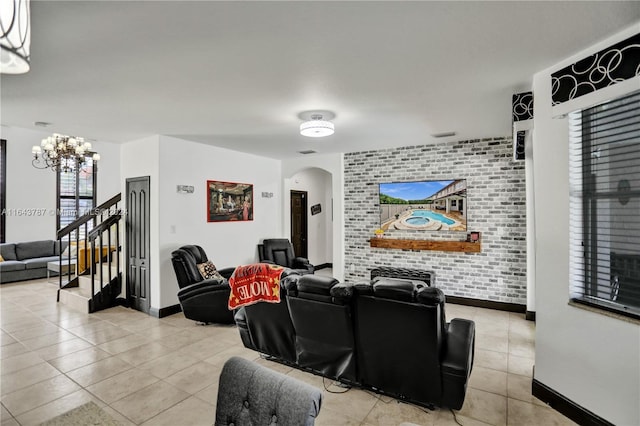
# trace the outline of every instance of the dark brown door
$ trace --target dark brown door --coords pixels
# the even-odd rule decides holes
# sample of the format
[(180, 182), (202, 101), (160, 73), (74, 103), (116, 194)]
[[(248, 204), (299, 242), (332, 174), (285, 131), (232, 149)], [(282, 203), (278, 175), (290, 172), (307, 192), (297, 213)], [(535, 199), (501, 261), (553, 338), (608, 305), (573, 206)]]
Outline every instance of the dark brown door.
[(150, 203), (149, 199), (150, 187), (150, 176), (135, 178), (126, 179), (127, 206), (126, 223), (127, 253), (128, 264), (127, 279), (127, 299), (131, 307), (142, 312), (149, 313), (150, 305), (150, 267), (149, 262), (150, 238), (149, 234), (150, 224)]
[(291, 190), (291, 237), (295, 255), (299, 257), (308, 257), (307, 244), (307, 192), (303, 191), (295, 191)]

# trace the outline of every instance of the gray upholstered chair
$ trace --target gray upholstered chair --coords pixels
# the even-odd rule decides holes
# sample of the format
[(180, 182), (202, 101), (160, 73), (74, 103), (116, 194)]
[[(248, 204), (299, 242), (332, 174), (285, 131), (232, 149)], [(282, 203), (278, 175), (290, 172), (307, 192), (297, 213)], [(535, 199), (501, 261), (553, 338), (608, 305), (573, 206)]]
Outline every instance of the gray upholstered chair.
[(300, 381), (239, 357), (232, 357), (225, 364), (220, 376), (215, 422), (215, 426), (274, 425), (313, 425), (320, 411), (322, 398), (322, 394), (319, 389)]

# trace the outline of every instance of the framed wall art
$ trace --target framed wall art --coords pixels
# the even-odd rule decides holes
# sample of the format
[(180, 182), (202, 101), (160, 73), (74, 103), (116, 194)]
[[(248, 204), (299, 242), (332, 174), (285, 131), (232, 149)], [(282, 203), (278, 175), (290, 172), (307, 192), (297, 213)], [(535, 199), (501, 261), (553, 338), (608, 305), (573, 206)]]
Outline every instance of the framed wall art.
[(253, 221), (253, 184), (207, 180), (207, 222)]

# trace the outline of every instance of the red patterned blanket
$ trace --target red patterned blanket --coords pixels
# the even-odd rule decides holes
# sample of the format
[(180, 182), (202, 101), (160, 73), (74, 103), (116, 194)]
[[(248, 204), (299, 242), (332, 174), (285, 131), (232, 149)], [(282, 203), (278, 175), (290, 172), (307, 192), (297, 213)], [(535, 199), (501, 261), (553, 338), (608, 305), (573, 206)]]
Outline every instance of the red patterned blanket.
[(280, 303), (280, 277), (284, 268), (277, 265), (262, 263), (248, 265), (238, 266), (229, 280), (229, 284), (231, 288), (228, 305), (229, 310), (259, 302)]

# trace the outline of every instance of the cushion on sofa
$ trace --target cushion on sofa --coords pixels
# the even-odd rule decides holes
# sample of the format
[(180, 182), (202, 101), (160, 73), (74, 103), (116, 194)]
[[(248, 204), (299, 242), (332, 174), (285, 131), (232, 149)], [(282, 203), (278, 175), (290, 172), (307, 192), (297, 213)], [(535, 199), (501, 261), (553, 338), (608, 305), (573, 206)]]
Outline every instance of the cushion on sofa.
[(22, 260), (34, 258), (44, 257), (48, 257), (53, 256), (55, 251), (54, 246), (54, 240), (42, 240), (44, 241), (39, 241), (16, 243), (16, 252), (17, 260)]
[(59, 260), (59, 256), (51, 256), (47, 257), (42, 257), (36, 258), (26, 259), (22, 261), (25, 265), (26, 269), (30, 269), (47, 268), (47, 263), (53, 261), (57, 262)]
[(5, 260), (4, 262), (0, 262), (0, 272), (4, 272), (21, 271), (26, 269), (24, 262), (20, 261), (12, 260)]
[(5, 261), (16, 260), (17, 260), (15, 248), (15, 243), (2, 243), (4, 244), (0, 244), (0, 253)]

